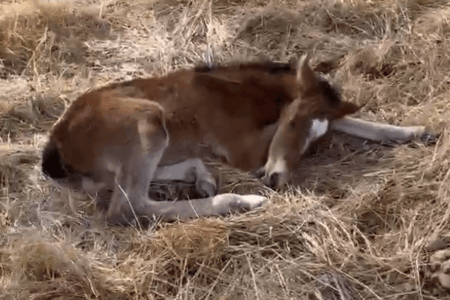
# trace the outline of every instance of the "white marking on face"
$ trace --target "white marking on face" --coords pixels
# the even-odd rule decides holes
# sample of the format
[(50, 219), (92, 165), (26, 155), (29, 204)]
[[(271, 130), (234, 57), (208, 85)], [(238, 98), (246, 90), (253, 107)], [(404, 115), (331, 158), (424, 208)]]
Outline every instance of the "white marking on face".
[(329, 121), (325, 119), (325, 120), (314, 119), (310, 130), (310, 137), (314, 139), (316, 139), (322, 136), (328, 131)]
[(328, 132), (329, 122), (327, 119), (322, 120), (318, 119), (314, 119), (310, 128), (308, 137), (306, 138), (305, 143), (301, 151), (301, 154), (304, 154), (309, 147), (312, 142), (313, 142)]

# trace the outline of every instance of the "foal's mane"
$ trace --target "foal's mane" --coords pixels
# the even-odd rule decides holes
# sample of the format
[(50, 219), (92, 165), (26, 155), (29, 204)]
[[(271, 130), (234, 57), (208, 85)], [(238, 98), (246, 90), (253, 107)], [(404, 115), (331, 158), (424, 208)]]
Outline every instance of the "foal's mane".
[(265, 60), (267, 61), (253, 62), (236, 62), (223, 65), (212, 66), (204, 65), (198, 65), (194, 67), (194, 72), (201, 73), (209, 73), (214, 72), (215, 74), (227, 71), (237, 71), (241, 72), (250, 71), (261, 71), (266, 72), (272, 75), (282, 74), (291, 75), (295, 75), (296, 70), (294, 63), (284, 63), (271, 61)]

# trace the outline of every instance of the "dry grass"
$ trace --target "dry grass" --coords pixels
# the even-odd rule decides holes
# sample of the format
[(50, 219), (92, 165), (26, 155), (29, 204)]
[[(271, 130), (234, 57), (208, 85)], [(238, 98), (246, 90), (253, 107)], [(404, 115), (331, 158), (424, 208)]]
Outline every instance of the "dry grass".
[[(0, 187), (0, 299), (7, 299), (283, 299), (330, 299), (331, 289), (319, 283), (324, 280), (345, 288), (356, 299), (450, 299), (448, 292), (430, 278), (428, 245), (432, 240), (450, 238), (450, 135), (448, 131), (450, 87), (450, 1), (405, 0), (341, 1), (259, 0), (169, 1), (133, 0), (25, 1), (3, 1), (0, 5)], [(172, 224), (159, 224), (147, 231), (106, 227), (93, 212), (92, 203), (81, 195), (58, 188), (39, 176), (39, 157), (47, 130), (76, 96), (90, 88), (112, 81), (164, 73), (182, 66), (190, 66), (201, 61), (208, 46), (213, 46), (217, 60), (252, 59), (264, 55), (285, 61), (306, 51), (314, 52), (316, 68), (331, 75), (342, 84), (345, 97), (357, 103), (366, 103), (360, 117), (397, 124), (426, 124), (443, 134), (436, 146), (410, 145), (387, 147), (340, 135), (334, 136), (305, 159), (299, 174), (299, 186), (282, 195), (269, 193), (272, 203), (261, 211), (227, 218), (212, 218)], [(235, 170), (210, 164), (222, 181), (222, 191), (248, 192), (262, 187), (260, 183)], [(190, 187), (154, 183), (154, 197), (165, 199), (188, 196)]]

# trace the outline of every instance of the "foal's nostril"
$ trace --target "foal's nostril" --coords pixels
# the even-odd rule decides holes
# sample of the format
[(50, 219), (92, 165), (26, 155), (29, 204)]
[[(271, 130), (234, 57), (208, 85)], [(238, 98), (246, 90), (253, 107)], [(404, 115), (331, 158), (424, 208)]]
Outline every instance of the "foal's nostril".
[(265, 174), (261, 179), (263, 184), (268, 187), (274, 190), (278, 188), (277, 187), (279, 183), (280, 177), (280, 173), (272, 173), (269, 175), (270, 174)]

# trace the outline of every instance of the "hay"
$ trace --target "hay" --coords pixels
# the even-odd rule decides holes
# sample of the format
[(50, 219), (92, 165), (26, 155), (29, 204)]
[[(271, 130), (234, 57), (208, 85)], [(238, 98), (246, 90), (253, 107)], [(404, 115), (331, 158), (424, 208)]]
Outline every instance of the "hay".
[(3, 67), (1, 76), (6, 77), (9, 73), (18, 74), (36, 75), (43, 72), (51, 72), (58, 68), (58, 60), (64, 60), (70, 62), (78, 62), (83, 59), (86, 49), (83, 43), (90, 35), (107, 36), (108, 32), (107, 23), (98, 17), (94, 8), (76, 9), (59, 2), (28, 1), (16, 4), (2, 4), (0, 9), (4, 12), (0, 18), (0, 57)]
[[(449, 171), (450, 136), (447, 128), (450, 108), (449, 1), (395, 0), (383, 1), (304, 1), (282, 0), (243, 1), (234, 0), (194, 1), (144, 0), (122, 1), (25, 1), (3, 1), (0, 5), (0, 261), (0, 298), (174, 299), (448, 299), (448, 242), (450, 238)], [(341, 84), (346, 99), (365, 105), (359, 114), (363, 118), (401, 125), (426, 124), (442, 134), (435, 147), (419, 144), (384, 146), (337, 134), (318, 146), (304, 159), (297, 175), (298, 185), (281, 194), (270, 191), (249, 175), (216, 163), (207, 163), (220, 182), (220, 192), (263, 193), (270, 197), (270, 206), (242, 215), (154, 225), (147, 229), (106, 227), (89, 197), (56, 186), (39, 175), (39, 159), (46, 133), (71, 101), (88, 89), (114, 81), (165, 73), (182, 66), (191, 66), (203, 60), (205, 51), (213, 48), (217, 62), (266, 56), (286, 61), (307, 51), (312, 52), (316, 69), (329, 74)], [(155, 182), (149, 194), (158, 200), (194, 198), (192, 184)]]

